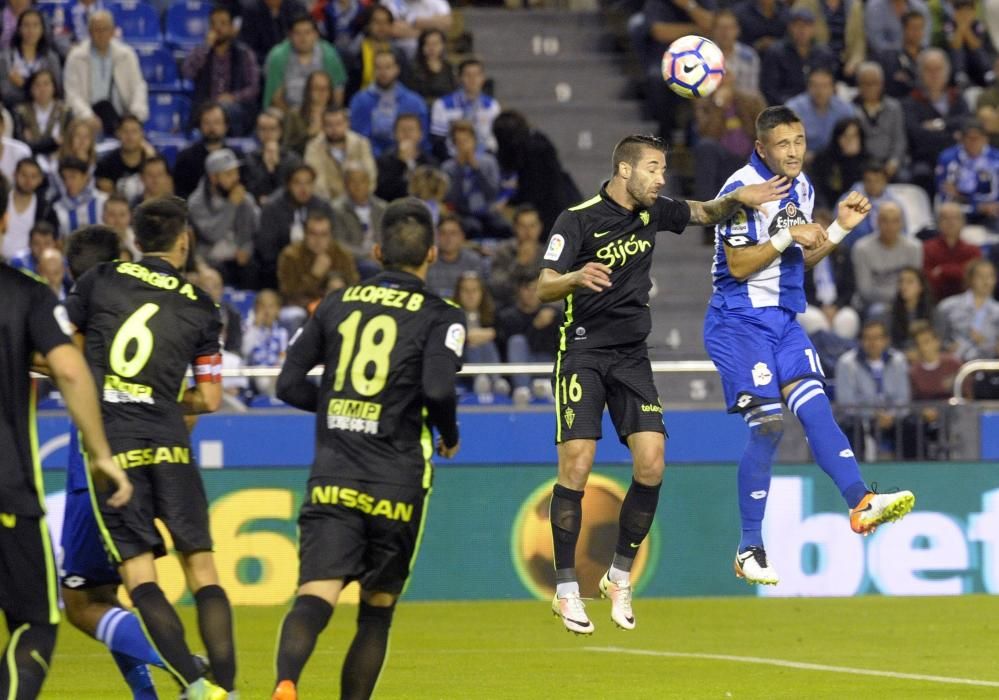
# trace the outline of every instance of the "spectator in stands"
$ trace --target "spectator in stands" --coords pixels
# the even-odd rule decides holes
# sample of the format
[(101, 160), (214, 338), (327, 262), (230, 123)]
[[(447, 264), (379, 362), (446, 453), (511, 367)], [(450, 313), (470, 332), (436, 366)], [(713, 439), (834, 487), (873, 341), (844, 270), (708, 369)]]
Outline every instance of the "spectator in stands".
[(265, 287), (277, 287), (277, 263), (280, 253), (289, 243), (302, 241), (304, 237), (304, 226), (307, 214), (314, 209), (321, 209), (332, 219), (333, 214), (330, 204), (314, 194), (316, 172), (306, 164), (300, 164), (290, 171), (283, 190), (275, 193), (261, 212), (260, 225), (254, 239), (254, 256), (259, 269), (259, 284)]
[[(835, 127), (840, 120), (851, 120), (856, 131), (856, 137), (860, 138), (860, 126), (854, 117), (854, 109), (850, 104), (835, 95), (835, 81), (833, 71), (826, 65), (815, 65), (808, 73), (807, 90), (787, 101), (787, 105), (801, 118), (805, 129), (807, 146), (813, 155), (825, 149), (831, 141)], [(857, 153), (858, 159), (863, 153)]]
[[(32, 157), (31, 149), (24, 142), (3, 136), (0, 139), (0, 173), (6, 178), (8, 182), (12, 181), (17, 164), (23, 159)], [(0, 119), (0, 123), (6, 120)]]
[(502, 183), (500, 196), (511, 205), (532, 204), (539, 211), (544, 228), (549, 231), (560, 212), (583, 199), (572, 177), (562, 166), (555, 146), (544, 133), (532, 127), (519, 111), (505, 110), (494, 121), (493, 128), (498, 148), (497, 159), (500, 165)]
[(0, 52), (0, 97), (5, 105), (12, 110), (18, 105), (29, 100), (30, 96), (29, 82), (33, 75), (42, 70), (48, 70), (52, 78), (54, 87), (60, 84), (62, 66), (58, 54), (49, 46), (42, 15), (37, 9), (28, 9), (21, 14), (17, 21), (17, 28), (10, 47)]
[(883, 162), (889, 179), (893, 178), (907, 158), (907, 146), (904, 117), (901, 105), (897, 100), (884, 94), (884, 74), (881, 65), (872, 61), (862, 62), (856, 71), (858, 94), (854, 101), (857, 116), (864, 134), (864, 151), (870, 158)]
[(283, 130), (280, 113), (273, 108), (260, 113), (257, 118), (256, 137), (260, 148), (244, 156), (242, 179), (247, 189), (262, 206), (266, 204), (270, 196), (283, 185), (289, 171), (301, 161), (298, 155), (282, 145)]
[(31, 8), (32, 0), (8, 0), (4, 4), (5, 6), (0, 14), (0, 50), (5, 50), (11, 47), (17, 29), (20, 29), (20, 18), (24, 12)]
[[(497, 333), (494, 303), (482, 277), (476, 272), (465, 272), (460, 275), (452, 297), (461, 309), (465, 312), (467, 331), (464, 353), (464, 361), (469, 364), (498, 363), (502, 360), (496, 342)], [(491, 403), (495, 395), (507, 395), (511, 392), (509, 383), (500, 375), (479, 374), (474, 377), (473, 388), (481, 403)]]
[(146, 159), (141, 167), (140, 176), (142, 183), (142, 195), (132, 200), (133, 208), (143, 201), (174, 194), (173, 180), (168, 167), (167, 161), (160, 155), (155, 155)]
[(515, 302), (516, 282), (521, 277), (537, 278), (540, 273), (544, 249), (541, 243), (541, 237), (544, 230), (538, 211), (533, 205), (523, 204), (516, 209), (513, 216), (513, 224), (514, 238), (503, 242), (498, 246), (492, 257), (490, 268), (489, 286), (498, 307), (504, 308)]
[(926, 41), (927, 18), (918, 12), (910, 10), (901, 17), (902, 33), (902, 41), (900, 47), (884, 51), (874, 51), (874, 57), (882, 65), (886, 81), (886, 91), (888, 95), (900, 100), (910, 95), (918, 86), (918, 60)]
[(480, 254), (467, 247), (465, 233), (459, 218), (451, 214), (444, 214), (440, 218), (437, 228), (437, 238), (438, 256), (436, 261), (429, 266), (427, 277), (427, 288), (444, 298), (451, 298), (459, 279), (463, 273), (470, 272), (486, 278), (486, 262)]
[[(245, 364), (249, 366), (266, 367), (281, 367), (289, 344), (289, 331), (278, 322), (281, 306), (281, 297), (272, 289), (262, 289), (255, 298), (252, 320), (248, 323), (242, 339), (242, 353)], [(276, 382), (274, 377), (255, 377), (250, 381), (254, 391), (259, 394), (273, 396)]]
[(740, 34), (742, 41), (751, 46), (761, 56), (773, 45), (778, 43), (785, 37), (788, 23), (788, 5), (777, 0), (743, 0), (733, 7), (740, 29)]
[(894, 450), (900, 441), (905, 445), (907, 437), (912, 437), (903, 422), (911, 396), (908, 363), (903, 353), (890, 347), (887, 329), (882, 320), (867, 320), (862, 328), (860, 347), (844, 354), (837, 363), (836, 376), (836, 404), (840, 411), (839, 421), (855, 453), (867, 461), (874, 461), (882, 449)]
[(9, 259), (9, 263), (13, 268), (27, 271), (37, 274), (39, 261), (44, 252), (49, 249), (56, 249), (58, 245), (58, 236), (57, 229), (47, 221), (37, 221), (32, 227), (29, 233), (28, 247)]
[(183, 76), (194, 83), (192, 106), (195, 111), (208, 102), (218, 103), (224, 110), (233, 135), (242, 136), (248, 132), (255, 116), (259, 110), (260, 88), (260, 69), (253, 51), (245, 44), (238, 40), (231, 9), (221, 5), (214, 5), (210, 15), (210, 27), (206, 35), (204, 44), (195, 48), (185, 58), (181, 70)]
[(2, 234), (2, 247), (0, 247), (0, 256), (9, 260), (28, 247), (30, 229), (39, 221), (47, 220), (54, 223), (54, 217), (50, 207), (41, 191), (44, 181), (44, 176), (37, 162), (30, 157), (24, 159), (17, 164), (13, 185), (9, 191), (6, 209), (6, 225)]
[[(954, 380), (962, 363), (952, 354), (943, 351), (941, 339), (930, 324), (925, 322), (918, 322), (912, 326), (911, 335), (914, 351), (914, 358), (910, 366), (910, 381), (912, 389), (912, 401), (943, 401), (951, 398), (954, 394)], [(928, 415), (924, 409), (924, 420), (935, 421), (936, 417), (932, 414)]]
[[(860, 120), (855, 116), (848, 116), (837, 121), (833, 128), (830, 140), (825, 148), (819, 151), (809, 167), (812, 182), (815, 188), (815, 206), (832, 209), (843, 194), (862, 178), (865, 167), (865, 142)], [(883, 171), (883, 166), (879, 163), (877, 167)], [(697, 160), (700, 168), (701, 161)]]
[[(222, 277), (217, 270), (202, 264), (192, 276), (195, 284), (203, 289), (217, 306), (222, 323), (220, 339), (222, 346), (222, 370), (229, 368), (238, 369), (242, 366), (242, 321), (239, 311), (224, 299), (224, 289)], [(225, 392), (236, 397), (241, 391), (247, 389), (249, 385), (248, 379), (244, 377), (224, 377), (222, 381)]]
[(446, 56), (446, 37), (439, 29), (427, 29), (420, 33), (416, 55), (406, 82), (408, 86), (426, 99), (429, 107), (437, 99), (441, 98), (455, 91), (457, 87), (457, 80), (454, 68)]
[(877, 235), (870, 235), (857, 242), (852, 248), (852, 258), (857, 287), (855, 306), (867, 317), (880, 315), (887, 311), (897, 291), (898, 274), (905, 267), (922, 268), (923, 249), (921, 245), (903, 235), (903, 216), (901, 208), (895, 202), (882, 202), (877, 213)]
[(293, 20), (288, 39), (271, 49), (265, 64), (265, 82), (263, 100), (264, 107), (276, 106), (283, 110), (298, 108), (304, 100), (307, 77), (315, 71), (324, 71), (333, 81), (333, 100), (338, 105), (344, 104), (344, 91), (347, 79), (346, 70), (337, 50), (332, 44), (320, 38), (314, 22), (308, 15), (300, 15)]
[(985, 87), (994, 55), (987, 27), (977, 18), (976, 0), (954, 0), (951, 4), (952, 10), (944, 23), (943, 32), (947, 50), (953, 67), (954, 80), (957, 85), (962, 87), (971, 84)]
[(68, 290), (66, 276), (66, 261), (57, 246), (44, 251), (39, 258), (37, 273), (59, 300), (64, 300)]
[(896, 349), (907, 350), (911, 348), (913, 339), (912, 332), (915, 325), (932, 323), (934, 319), (935, 303), (933, 295), (925, 276), (920, 268), (904, 267), (898, 274), (897, 292), (891, 306), (889, 319), (891, 343)]
[(867, 46), (863, 3), (850, 0), (795, 0), (794, 6), (809, 9), (816, 18), (815, 36), (818, 43), (828, 46), (836, 58), (840, 69), (837, 73), (838, 77), (852, 82), (859, 66), (865, 59)]
[(115, 231), (120, 240), (121, 254), (122, 259), (133, 260), (139, 260), (142, 256), (136, 245), (134, 231), (131, 225), (131, 211), (129, 200), (120, 193), (112, 193), (108, 198), (104, 205), (102, 217), (102, 223)]
[[(548, 304), (542, 305), (537, 294), (537, 277), (520, 276), (515, 281), (516, 292), (514, 305), (505, 307), (499, 314), (497, 326), (501, 347), (505, 348), (507, 361), (513, 363), (554, 362), (560, 315), (555, 305)], [(514, 403), (521, 406), (529, 403), (532, 393), (537, 397), (552, 400), (553, 396), (550, 381), (547, 377), (532, 379), (530, 375), (511, 375), (514, 388), (512, 396)]]
[(347, 161), (363, 168), (369, 176), (370, 182), (376, 179), (376, 168), (369, 140), (350, 129), (349, 117), (346, 109), (342, 107), (330, 107), (323, 116), (322, 133), (313, 138), (306, 147), (304, 160), (317, 172), (315, 190), (318, 196), (331, 200), (338, 198), (344, 193), (344, 169)]
[(999, 56), (997, 56), (993, 64), (992, 71), (993, 78), (991, 84), (982, 91), (979, 95), (976, 104), (976, 113), (981, 117), (981, 110), (986, 107), (989, 111), (984, 115), (989, 119), (996, 119), (997, 113), (999, 109)]
[(314, 0), (311, 4), (311, 13), (320, 27), (321, 34), (329, 41), (335, 44), (342, 53), (346, 51), (363, 29), (365, 22), (365, 8), (359, 0)]
[(402, 114), (397, 117), (393, 131), (394, 145), (380, 155), (376, 163), (377, 177), (376, 195), (387, 202), (407, 195), (410, 175), (419, 166), (437, 166), (437, 161), (424, 146), (426, 141), (423, 129), (423, 123), (417, 114)]
[(479, 143), (487, 150), (495, 153), (497, 146), (492, 130), (494, 121), (501, 111), (499, 102), (483, 92), (486, 78), (483, 64), (479, 59), (465, 59), (459, 66), (458, 74), (461, 87), (456, 91), (437, 100), (433, 104), (430, 130), (431, 136), (434, 141), (435, 154), (443, 160), (452, 144), (447, 144), (446, 139), (450, 134), (450, 127), (453, 122), (460, 120), (468, 121), (473, 125)]
[(351, 128), (370, 140), (373, 153), (377, 157), (394, 145), (393, 133), (396, 120), (400, 114), (415, 114), (419, 116), (426, 132), (427, 109), (423, 98), (400, 83), (399, 78), (400, 69), (392, 51), (383, 50), (376, 53), (374, 60), (374, 81), (368, 88), (355, 94), (350, 103)]
[(417, 198), (430, 210), (435, 226), (438, 225), (444, 209), (443, 204), (450, 185), (448, 177), (442, 172), (436, 168), (424, 165), (416, 168), (410, 176), (408, 194)]
[(737, 85), (733, 74), (727, 71), (721, 85), (710, 99), (697, 100), (694, 104), (695, 128), (698, 137), (692, 153), (697, 166), (694, 170), (694, 196), (704, 201), (713, 199), (731, 173), (740, 168), (747, 160), (752, 151), (755, 138), (755, 117), (767, 105), (760, 92), (744, 90)]
[(996, 269), (990, 261), (977, 258), (968, 264), (966, 274), (967, 291), (943, 300), (938, 304), (936, 325), (939, 333), (945, 342), (945, 346), (964, 362), (976, 359), (993, 359), (999, 355), (999, 303), (993, 298), (996, 288)]
[(270, 51), (288, 37), (294, 20), (303, 13), (303, 7), (299, 0), (248, 0), (242, 3), (242, 19), (239, 38), (254, 51), (258, 65), (263, 67)]
[(132, 113), (144, 122), (149, 116), (146, 82), (142, 75), (137, 56), (133, 48), (114, 37), (115, 26), (111, 12), (103, 10), (92, 13), (89, 20), (90, 38), (73, 47), (66, 58), (65, 71), (66, 100), (75, 118), (89, 119), (107, 134), (113, 134), (122, 113)]
[(849, 189), (854, 190), (867, 197), (872, 206), (872, 213), (849, 233), (840, 244), (840, 248), (851, 248), (856, 242), (869, 235), (875, 230), (875, 224), (877, 217), (877, 211), (884, 202), (893, 202), (901, 206), (901, 202), (895, 197), (888, 188), (888, 175), (883, 163), (873, 159), (868, 159), (863, 166), (862, 181), (854, 183)]
[(155, 151), (145, 138), (141, 122), (132, 115), (124, 115), (116, 131), (120, 146), (101, 157), (98, 161), (95, 172), (97, 188), (106, 193), (119, 192), (129, 199), (134, 199), (142, 194), (141, 170), (146, 158), (154, 155)]
[(177, 196), (187, 199), (193, 193), (205, 172), (204, 165), (209, 154), (225, 147), (225, 139), (228, 132), (228, 125), (225, 110), (217, 103), (208, 102), (203, 106), (198, 118), (199, 130), (202, 139), (191, 144), (179, 152), (173, 170), (174, 186)]
[[(790, 12), (787, 36), (781, 41), (772, 45), (763, 55), (761, 73), (765, 78), (762, 83), (763, 94), (771, 105), (784, 104), (793, 97), (805, 92), (807, 87), (806, 78), (816, 67), (823, 67), (829, 72), (835, 73), (836, 59), (828, 48), (815, 42), (815, 19), (812, 11), (797, 7)], [(815, 148), (814, 144), (808, 143), (809, 147)]]
[(907, 14), (913, 12), (918, 13), (924, 20), (920, 46), (925, 48), (929, 43), (930, 12), (923, 0), (868, 0), (865, 9), (865, 25), (867, 40), (870, 47), (875, 53), (894, 52), (902, 48), (904, 35), (903, 21)]
[(393, 26), (393, 34), (397, 45), (405, 51), (408, 57), (412, 58), (416, 54), (418, 38), (423, 30), (436, 29), (446, 34), (451, 28), (453, 19), (449, 2), (445, 0), (386, 0), (385, 4), (391, 9), (396, 20)]
[(379, 51), (390, 51), (394, 55), (404, 83), (408, 75), (409, 61), (406, 53), (393, 42), (392, 29), (395, 21), (392, 11), (384, 5), (374, 4), (365, 9), (364, 32), (356, 37), (349, 49), (348, 71), (349, 75), (348, 93), (352, 95), (360, 90), (367, 89), (374, 79), (374, 59)]
[(950, 75), (950, 64), (946, 54), (938, 48), (928, 48), (919, 55), (919, 87), (902, 104), (906, 125), (906, 130), (912, 164), (912, 178), (914, 183), (918, 184), (932, 194), (935, 185), (933, 174), (941, 153), (954, 144), (953, 133), (959, 130), (962, 122), (969, 112), (967, 104), (959, 91), (948, 86)]
[(463, 227), (472, 239), (505, 237), (510, 234), (509, 226), (499, 210), (504, 203), (499, 197), (500, 176), (498, 163), (492, 155), (479, 149), (474, 126), (469, 122), (459, 120), (452, 123), (450, 136), (455, 148), (455, 156), (442, 164), (442, 170), (450, 180), (450, 188), (445, 200), (449, 207), (461, 217)]
[[(110, 5), (102, 0), (78, 0), (70, 4), (68, 10), (69, 16), (64, 29), (69, 31), (69, 37), (62, 37), (73, 43), (78, 43), (88, 38), (88, 29), (91, 16), (98, 11), (108, 10)], [(60, 53), (65, 54), (67, 50), (60, 49)]]
[(959, 143), (941, 152), (936, 169), (936, 186), (938, 198), (944, 202), (955, 202), (961, 205), (970, 223), (983, 225), (995, 231), (999, 231), (999, 149), (989, 145), (988, 137), (981, 122), (974, 118), (968, 118), (963, 122)]
[(323, 116), (327, 110), (337, 106), (334, 96), (333, 84), (329, 75), (322, 71), (315, 71), (307, 77), (304, 98), (301, 107), (284, 112), (283, 139), (284, 145), (299, 155), (303, 155), (308, 142), (321, 133)]
[(381, 265), (373, 258), (373, 247), (379, 239), (382, 217), (387, 206), (386, 202), (374, 196), (372, 190), (372, 179), (369, 170), (361, 164), (347, 161), (344, 168), (344, 192), (333, 204), (335, 237), (353, 256), (363, 280), (381, 271)]
[(14, 109), (15, 136), (29, 147), (36, 158), (46, 159), (59, 149), (59, 145), (66, 133), (72, 116), (67, 106), (57, 95), (57, 86), (52, 71), (43, 67), (31, 75), (27, 82), (27, 89), (31, 98), (29, 102), (20, 104)]
[(759, 92), (760, 60), (758, 53), (750, 46), (739, 41), (741, 35), (739, 21), (731, 9), (722, 9), (715, 14), (712, 34), (712, 38), (724, 54), (726, 76), (731, 76), (733, 88), (748, 92)]
[(64, 186), (64, 191), (61, 197), (53, 203), (53, 209), (59, 224), (59, 237), (64, 238), (80, 227), (101, 223), (103, 206), (107, 198), (106, 194), (97, 190), (93, 183), (88, 164), (80, 159), (71, 156), (61, 159), (59, 165), (59, 174)]
[(205, 173), (189, 201), (190, 220), (197, 238), (197, 252), (206, 262), (220, 271), (226, 283), (239, 288), (251, 286), (247, 269), (252, 257), (253, 234), (258, 224), (259, 210), (252, 196), (240, 182), (239, 161), (231, 149), (224, 148), (210, 153), (205, 162)]
[(333, 222), (326, 210), (314, 209), (309, 211), (305, 221), (304, 240), (288, 244), (281, 252), (278, 261), (278, 273), (279, 289), (287, 304), (300, 307), (304, 312), (311, 303), (325, 296), (330, 273), (339, 273), (350, 286), (360, 280), (354, 260), (350, 252), (333, 237)]

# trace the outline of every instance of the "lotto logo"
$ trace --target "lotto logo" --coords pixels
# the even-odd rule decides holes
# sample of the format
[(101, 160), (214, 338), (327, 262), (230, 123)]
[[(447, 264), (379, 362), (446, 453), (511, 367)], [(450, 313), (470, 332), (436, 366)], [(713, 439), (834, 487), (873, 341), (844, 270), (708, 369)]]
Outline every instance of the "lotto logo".
[(744, 408), (748, 406), (752, 401), (752, 396), (746, 394), (742, 394), (738, 399), (736, 403), (737, 407)]

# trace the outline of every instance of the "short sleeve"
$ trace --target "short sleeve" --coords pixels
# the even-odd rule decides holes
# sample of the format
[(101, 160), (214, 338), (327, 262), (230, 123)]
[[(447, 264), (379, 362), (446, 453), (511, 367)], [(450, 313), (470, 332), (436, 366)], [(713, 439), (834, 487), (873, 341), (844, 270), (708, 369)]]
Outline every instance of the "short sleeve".
[(554, 223), (542, 261), (542, 268), (552, 269), (560, 273), (565, 273), (573, 267), (583, 239), (579, 217), (570, 212), (566, 211), (561, 213)]
[(683, 232), (689, 224), (691, 213), (689, 204), (681, 200), (675, 200), (665, 197), (658, 197), (654, 206), (654, 212), (658, 226), (657, 231), (670, 231), (678, 234)]
[(73, 331), (66, 309), (57, 299), (50, 289), (41, 283), (32, 284), (30, 295), (30, 306), (28, 316), (28, 332), (32, 348), (45, 356), (53, 349), (61, 345), (71, 343), (70, 337)]
[(448, 362), (445, 366), (453, 366), (455, 373), (461, 368), (464, 356), (464, 351), (466, 336), (466, 320), (464, 310), (448, 305), (447, 309), (438, 317), (431, 329), (424, 351), (424, 359), (436, 358), (438, 368), (442, 358), (447, 358)]
[[(726, 221), (717, 224), (716, 231), (728, 247), (737, 248), (755, 245), (759, 239), (755, 212), (742, 206)], [(744, 184), (740, 181), (734, 181), (726, 185), (719, 193), (718, 197), (725, 196)]]
[(78, 279), (65, 300), (65, 307), (70, 321), (80, 333), (85, 333), (87, 328), (87, 321), (90, 298), (97, 278), (97, 267), (94, 267)]

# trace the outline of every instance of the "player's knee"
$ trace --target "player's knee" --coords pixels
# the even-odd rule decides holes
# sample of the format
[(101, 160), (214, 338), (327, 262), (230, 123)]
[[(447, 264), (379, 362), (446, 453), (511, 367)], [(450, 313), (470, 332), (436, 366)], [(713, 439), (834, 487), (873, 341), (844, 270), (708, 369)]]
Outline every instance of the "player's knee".
[(559, 482), (569, 488), (576, 490), (583, 490), (587, 482), (590, 473), (592, 469), (592, 460), (588, 459), (584, 456), (580, 456), (575, 459), (570, 459), (562, 460), (559, 466)]
[(380, 591), (361, 591), (361, 599), (363, 603), (371, 607), (384, 608), (392, 608), (396, 603), (398, 596), (394, 594)]
[(768, 416), (760, 419), (758, 424), (751, 427), (751, 439), (773, 448), (776, 448), (782, 438), (784, 430), (784, 423), (782, 414)]

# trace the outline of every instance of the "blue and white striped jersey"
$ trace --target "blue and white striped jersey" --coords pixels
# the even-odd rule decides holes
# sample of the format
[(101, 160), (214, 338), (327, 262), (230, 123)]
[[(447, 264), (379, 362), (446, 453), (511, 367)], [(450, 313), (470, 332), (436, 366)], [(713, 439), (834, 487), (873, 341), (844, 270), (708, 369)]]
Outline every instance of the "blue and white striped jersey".
[[(805, 311), (806, 303), (804, 289), (804, 254), (799, 245), (794, 243), (769, 265), (741, 281), (730, 275), (724, 248), (726, 244), (731, 248), (745, 247), (765, 243), (782, 228), (811, 222), (814, 203), (814, 188), (803, 172), (795, 180), (792, 189), (780, 202), (767, 203), (758, 211), (744, 206), (731, 219), (716, 226), (714, 261), (712, 267), (713, 291), (710, 305), (721, 308), (745, 308), (780, 307), (798, 313)], [(748, 163), (729, 177), (718, 196), (724, 195), (743, 185), (750, 185), (764, 182), (775, 176), (754, 151)]]

